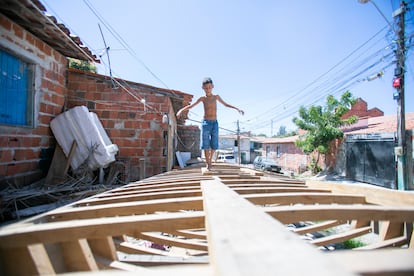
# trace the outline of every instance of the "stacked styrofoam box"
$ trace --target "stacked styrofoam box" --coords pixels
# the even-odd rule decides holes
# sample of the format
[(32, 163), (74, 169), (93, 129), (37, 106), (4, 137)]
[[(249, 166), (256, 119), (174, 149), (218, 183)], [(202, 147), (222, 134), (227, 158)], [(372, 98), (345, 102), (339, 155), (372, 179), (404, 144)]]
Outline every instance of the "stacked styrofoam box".
[(115, 160), (115, 155), (118, 151), (117, 145), (112, 144), (99, 119), (95, 113), (91, 112), (84, 106), (77, 106), (59, 115), (51, 121), (51, 127), (56, 139), (66, 156), (69, 154), (73, 141), (76, 141), (77, 147), (74, 153), (71, 163), (72, 168), (76, 170), (89, 156), (88, 163), (89, 168), (93, 170), (105, 167)]

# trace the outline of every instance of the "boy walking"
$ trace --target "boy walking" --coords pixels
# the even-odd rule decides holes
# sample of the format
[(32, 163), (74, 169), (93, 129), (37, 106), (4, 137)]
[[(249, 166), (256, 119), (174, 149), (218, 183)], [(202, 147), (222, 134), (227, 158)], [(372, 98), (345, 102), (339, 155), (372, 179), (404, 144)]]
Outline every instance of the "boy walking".
[(214, 87), (213, 82), (211, 78), (205, 78), (202, 83), (202, 88), (205, 92), (205, 96), (202, 96), (193, 103), (189, 105), (184, 107), (177, 112), (177, 117), (180, 117), (183, 112), (192, 108), (202, 102), (204, 106), (204, 119), (202, 123), (202, 148), (204, 152), (207, 164), (207, 169), (211, 171), (212, 165), (212, 158), (215, 152), (218, 148), (218, 132), (217, 109), (217, 101), (229, 108), (232, 108), (236, 110), (241, 114), (244, 115), (244, 111), (234, 106), (227, 103), (218, 95), (214, 95), (212, 91)]

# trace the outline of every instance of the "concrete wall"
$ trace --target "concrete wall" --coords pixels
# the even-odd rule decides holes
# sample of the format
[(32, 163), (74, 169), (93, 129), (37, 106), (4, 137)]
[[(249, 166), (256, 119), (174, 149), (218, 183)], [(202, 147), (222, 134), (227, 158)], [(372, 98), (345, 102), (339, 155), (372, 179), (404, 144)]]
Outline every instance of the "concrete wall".
[(65, 57), (6, 17), (0, 14), (0, 47), (5, 51), (28, 63), (32, 64), (34, 69), (34, 91), (33, 105), (34, 110), (32, 127), (25, 127), (0, 125), (0, 188), (6, 187), (10, 184), (18, 187), (23, 186), (38, 180), (45, 176), (52, 157), (55, 141), (48, 124), (57, 114), (61, 113), (65, 100), (67, 90), (65, 86), (67, 70), (67, 61)]

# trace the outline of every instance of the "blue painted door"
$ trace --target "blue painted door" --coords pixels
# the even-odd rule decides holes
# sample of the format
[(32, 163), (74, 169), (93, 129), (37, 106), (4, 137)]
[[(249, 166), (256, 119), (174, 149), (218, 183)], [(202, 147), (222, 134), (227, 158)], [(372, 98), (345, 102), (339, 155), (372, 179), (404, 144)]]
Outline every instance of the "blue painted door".
[(0, 124), (17, 125), (27, 125), (27, 115), (28, 93), (28, 64), (5, 52), (0, 50)]

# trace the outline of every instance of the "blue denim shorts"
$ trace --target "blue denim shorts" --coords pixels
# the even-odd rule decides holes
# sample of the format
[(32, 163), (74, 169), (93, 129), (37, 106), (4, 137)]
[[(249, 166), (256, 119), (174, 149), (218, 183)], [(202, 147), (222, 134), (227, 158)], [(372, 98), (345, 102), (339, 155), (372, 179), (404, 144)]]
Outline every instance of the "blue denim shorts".
[(216, 120), (203, 120), (202, 123), (202, 149), (212, 149), (217, 150), (218, 148), (218, 121)]

